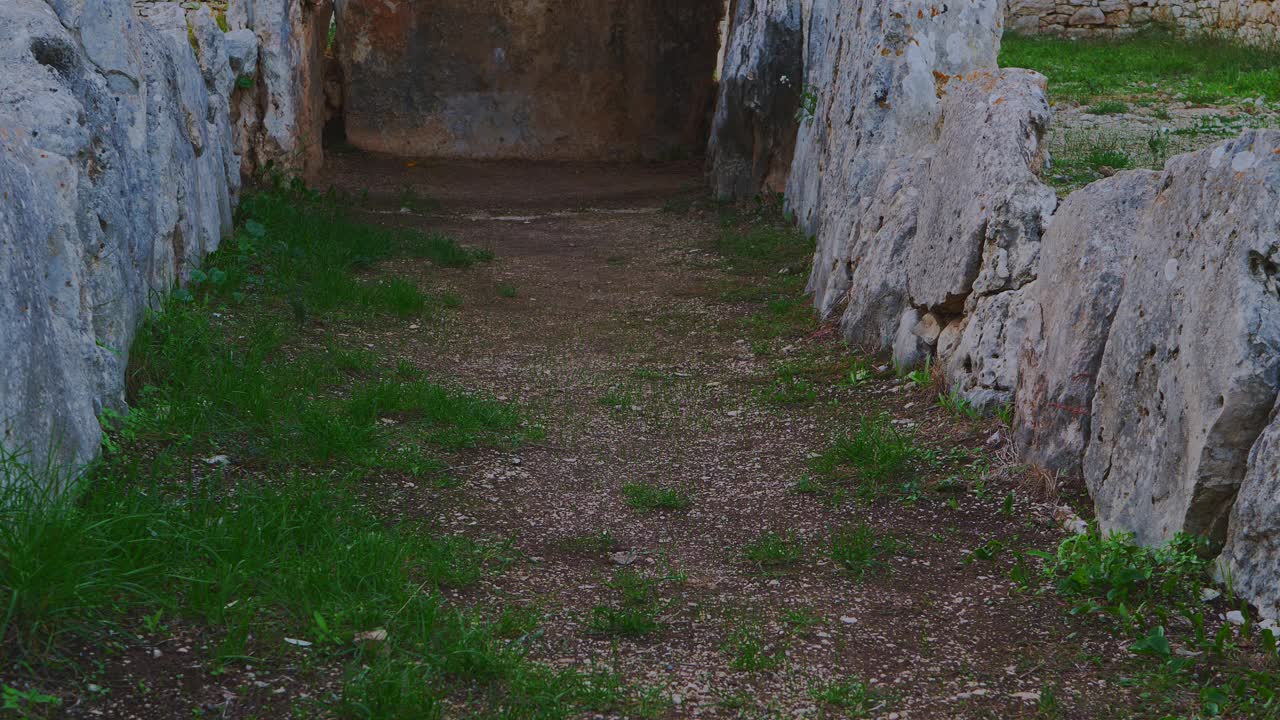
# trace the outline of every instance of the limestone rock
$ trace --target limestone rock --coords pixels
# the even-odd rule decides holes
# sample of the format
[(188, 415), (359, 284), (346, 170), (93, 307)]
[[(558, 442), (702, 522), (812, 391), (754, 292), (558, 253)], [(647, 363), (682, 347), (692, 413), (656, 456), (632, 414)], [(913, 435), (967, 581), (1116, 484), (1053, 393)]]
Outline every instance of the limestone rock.
[(1160, 178), (1160, 189), (1133, 242), (1129, 270), (1099, 372), (1084, 473), (1104, 528), (1132, 530), (1140, 542), (1155, 545), (1182, 530), (1224, 541), (1229, 513), (1246, 470), (1249, 450), (1263, 430), (1280, 388), (1280, 214), (1280, 131), (1250, 131), (1233, 140), (1170, 160)]
[(1033, 315), (1021, 356), (1016, 401), (1015, 438), (1024, 460), (1052, 471), (1078, 472), (1089, 432), (1096, 376), (1132, 256), (1130, 246), (1155, 197), (1159, 174), (1148, 171), (1130, 171), (1092, 184), (1071, 194), (1062, 204), (1044, 236), (1038, 279), (1027, 287)]
[(927, 169), (918, 232), (906, 259), (911, 301), (916, 306), (953, 314), (962, 311), (971, 294), (982, 296), (1021, 287), (1035, 277), (1042, 230), (1057, 205), (1056, 194), (1034, 175), (1044, 159), (1042, 139), (1050, 120), (1045, 78), (1037, 73), (1020, 70), (1003, 70), (993, 73), (980, 73), (948, 83), (943, 89), (943, 121), (936, 154)]
[(75, 467), (96, 456), (101, 433), (97, 418), (104, 408), (122, 409), (126, 354), (147, 302), (179, 281), (228, 232), (239, 183), (239, 162), (233, 153), (229, 121), (194, 54), (183, 21), (176, 28), (135, 18), (128, 0), (88, 0), (51, 5), (41, 0), (8, 0), (0, 6), (0, 207), (0, 341), (9, 353), (0, 369), (0, 441), (38, 466), (50, 462)]
[(1269, 425), (1252, 449), (1248, 469), (1232, 512), (1227, 540), (1219, 565), (1230, 577), (1234, 591), (1259, 608), (1263, 617), (1280, 620), (1280, 406), (1278, 406)]
[(229, 65), (234, 74), (238, 77), (247, 77), (252, 78), (256, 73), (258, 62), (259, 46), (257, 36), (250, 30), (244, 29), (227, 32), (224, 37)]
[(252, 29), (258, 40), (257, 75), (250, 94), (236, 103), (237, 130), (246, 173), (252, 173), (272, 164), (281, 169), (309, 176), (318, 171), (323, 162), (323, 137), (325, 114), (323, 67), (333, 9), (331, 0), (229, 0), (226, 18), (233, 30)]
[[(827, 316), (844, 298), (853, 282), (850, 262), (875, 226), (859, 229), (859, 223), (875, 200), (882, 178), (897, 157), (910, 156), (935, 140), (942, 104), (940, 86), (945, 79), (977, 70), (994, 70), (999, 47), (1002, 0), (941, 4), (921, 0), (850, 0), (818, 0), (813, 3), (806, 43), (806, 84), (818, 90), (814, 119), (801, 125), (786, 197), (803, 228), (817, 236), (818, 248), (809, 285), (820, 313)], [(896, 316), (885, 335), (895, 335), (898, 321)]]
[(739, 0), (731, 22), (708, 153), (713, 192), (721, 198), (750, 198), (762, 191), (773, 193), (784, 190), (794, 148), (798, 123), (807, 121), (804, 81), (804, 28), (801, 0)]

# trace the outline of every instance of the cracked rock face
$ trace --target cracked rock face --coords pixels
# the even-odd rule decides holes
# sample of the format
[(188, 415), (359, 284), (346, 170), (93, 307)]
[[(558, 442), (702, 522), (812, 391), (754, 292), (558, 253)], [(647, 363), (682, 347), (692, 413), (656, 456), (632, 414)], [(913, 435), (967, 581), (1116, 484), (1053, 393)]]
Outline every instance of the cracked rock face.
[(238, 72), (254, 81), (245, 93), (239, 94), (235, 109), (240, 144), (237, 151), (245, 158), (246, 172), (255, 172), (269, 165), (310, 178), (323, 164), (323, 136), (325, 120), (324, 57), (333, 10), (332, 0), (228, 0), (227, 19), (233, 31), (251, 30), (257, 38), (256, 59), (249, 59), (248, 37), (228, 35), (230, 59), (241, 67)]
[[(788, 200), (803, 228), (817, 236), (818, 250), (809, 286), (821, 315), (829, 315), (844, 298), (853, 281), (850, 261), (878, 228), (864, 223), (882, 180), (897, 158), (912, 155), (935, 140), (942, 104), (940, 85), (953, 76), (995, 68), (1001, 29), (1001, 0), (981, 0), (943, 5), (921, 0), (856, 0), (848, 2), (816, 0), (810, 11), (805, 57), (807, 86), (817, 89), (813, 114), (802, 122), (787, 192)], [(897, 317), (888, 336), (897, 330)]]
[(1229, 514), (1247, 472), (1250, 450), (1266, 425), (1280, 388), (1280, 178), (1280, 131), (1249, 131), (1238, 138), (1170, 160), (1159, 179), (1159, 191), (1142, 219), (1131, 246), (1128, 273), (1099, 371), (1084, 473), (1104, 528), (1133, 531), (1140, 543), (1157, 544), (1184, 530), (1220, 541), (1226, 539)]
[(734, 5), (708, 154), (712, 188), (717, 197), (739, 199), (753, 197), (760, 192), (775, 193), (784, 191), (794, 149), (798, 122), (804, 112), (804, 33), (803, 10), (800, 0), (740, 0)]
[(1249, 466), (1232, 512), (1227, 542), (1219, 565), (1227, 574), (1235, 591), (1259, 608), (1264, 617), (1280, 620), (1280, 405), (1278, 405), (1267, 428), (1254, 446), (1249, 458)]
[(142, 313), (154, 293), (163, 293), (182, 278), (230, 229), (241, 177), (227, 110), (227, 73), (212, 65), (219, 48), (192, 29), (206, 66), (197, 61), (183, 11), (177, 5), (142, 21), (125, 0), (46, 3), (42, 0), (8, 0), (0, 5), (0, 175), (0, 333), (9, 356), (0, 367), (0, 439), (8, 450), (26, 453), (28, 462), (78, 466), (96, 456), (101, 432), (97, 418), (104, 408), (122, 409), (126, 355)]
[(1021, 352), (1017, 392), (1015, 434), (1023, 459), (1047, 470), (1078, 474), (1088, 436), (1096, 378), (1132, 257), (1131, 245), (1156, 196), (1160, 174), (1148, 171), (1130, 171), (1090, 185), (1067, 197), (1044, 236), (1037, 280), (1026, 287), (1031, 307), (1025, 339)]

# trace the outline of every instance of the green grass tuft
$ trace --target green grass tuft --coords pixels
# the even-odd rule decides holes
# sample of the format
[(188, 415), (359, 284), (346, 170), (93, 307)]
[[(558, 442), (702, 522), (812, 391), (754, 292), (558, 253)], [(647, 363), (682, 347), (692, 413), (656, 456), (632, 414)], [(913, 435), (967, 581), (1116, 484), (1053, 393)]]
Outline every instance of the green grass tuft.
[(666, 510), (677, 511), (688, 509), (692, 503), (692, 498), (686, 490), (674, 487), (664, 487), (646, 483), (629, 483), (623, 486), (623, 494), (628, 505), (638, 511), (648, 513)]

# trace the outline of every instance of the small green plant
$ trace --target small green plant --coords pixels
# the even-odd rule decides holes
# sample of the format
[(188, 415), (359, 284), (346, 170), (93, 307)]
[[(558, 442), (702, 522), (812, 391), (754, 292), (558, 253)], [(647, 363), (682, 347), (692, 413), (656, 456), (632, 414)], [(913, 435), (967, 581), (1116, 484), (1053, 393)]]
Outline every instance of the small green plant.
[(1048, 561), (1044, 572), (1057, 583), (1058, 593), (1076, 602), (1075, 613), (1099, 614), (1112, 618), (1124, 629), (1135, 632), (1141, 628), (1156, 625), (1167, 626), (1170, 618), (1199, 604), (1199, 591), (1206, 580), (1210, 554), (1204, 539), (1180, 535), (1162, 548), (1146, 548), (1134, 544), (1131, 534), (1116, 533), (1103, 537), (1094, 527), (1089, 532), (1064, 540), (1054, 556), (1039, 555)]
[(905, 377), (912, 386), (919, 388), (923, 388), (927, 387), (933, 383), (933, 373), (932, 360), (930, 357), (923, 366), (912, 370), (906, 373)]
[(953, 388), (952, 392), (939, 394), (938, 399), (939, 406), (955, 417), (975, 421), (982, 419), (983, 415), (982, 411), (969, 400)]
[(638, 511), (647, 513), (661, 511), (678, 511), (688, 509), (692, 503), (692, 498), (686, 490), (676, 487), (665, 487), (647, 483), (629, 483), (623, 486), (623, 495), (628, 505)]
[(802, 124), (810, 122), (815, 118), (818, 108), (821, 96), (819, 87), (807, 84), (803, 84), (800, 89), (800, 104), (796, 112), (795, 118), (797, 122)]
[(867, 523), (859, 523), (839, 529), (832, 534), (829, 540), (829, 556), (838, 563), (853, 577), (858, 580), (863, 580), (869, 575), (879, 574), (889, 571), (889, 565), (887, 560), (900, 550), (897, 540), (889, 536), (881, 536)]
[(744, 546), (742, 553), (747, 560), (761, 570), (776, 570), (792, 566), (799, 562), (804, 552), (803, 543), (798, 540), (793, 533), (781, 534), (770, 531)]
[(510, 299), (516, 298), (518, 294), (518, 289), (513, 285), (507, 284), (503, 284), (498, 287), (499, 296), (503, 298)]
[(608, 584), (618, 597), (614, 603), (595, 606), (588, 621), (588, 626), (593, 632), (615, 636), (638, 637), (657, 631), (661, 626), (659, 618), (662, 606), (658, 591), (658, 581), (631, 569), (618, 570)]
[(774, 650), (764, 639), (762, 625), (757, 622), (743, 622), (732, 629), (723, 647), (724, 651), (731, 656), (730, 668), (745, 672), (753, 672), (777, 669), (782, 663), (785, 656), (780, 650)]
[(874, 380), (877, 374), (872, 366), (867, 361), (860, 359), (856, 359), (852, 364), (847, 376), (846, 384), (854, 388), (859, 388)]
[(61, 706), (61, 699), (55, 696), (45, 694), (33, 689), (23, 690), (6, 685), (0, 685), (0, 710), (19, 712), (19, 717), (30, 715), (36, 717), (35, 708), (40, 706), (51, 707)]
[(815, 475), (828, 480), (851, 479), (860, 483), (859, 492), (867, 500), (873, 499), (884, 490), (885, 483), (902, 479), (921, 456), (911, 435), (894, 427), (888, 416), (861, 417), (856, 430), (836, 439), (830, 448), (810, 462)]
[(842, 681), (833, 681), (814, 685), (810, 689), (810, 695), (816, 702), (829, 708), (837, 709), (845, 718), (868, 718), (880, 713), (886, 706), (888, 701), (886, 697), (875, 691), (866, 683), (856, 678), (849, 678)]
[(784, 612), (782, 618), (785, 623), (798, 630), (803, 631), (821, 624), (823, 619), (810, 608), (800, 608), (796, 609), (791, 609)]

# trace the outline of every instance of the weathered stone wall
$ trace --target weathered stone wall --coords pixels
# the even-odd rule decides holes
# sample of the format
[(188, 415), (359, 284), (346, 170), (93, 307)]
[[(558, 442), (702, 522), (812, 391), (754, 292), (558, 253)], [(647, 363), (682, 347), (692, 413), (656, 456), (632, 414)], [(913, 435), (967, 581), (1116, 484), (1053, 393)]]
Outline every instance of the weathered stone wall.
[(1076, 37), (1108, 36), (1132, 32), (1155, 23), (1190, 33), (1216, 32), (1226, 34), (1251, 43), (1271, 43), (1280, 41), (1280, 1), (1274, 0), (1009, 0), (1008, 23), (1012, 30), (1026, 34), (1047, 33)]
[[(207, 10), (188, 18), (180, 6), (170, 5), (141, 21), (126, 0), (99, 0), (50, 4), (42, 0), (7, 0), (0, 8), (0, 212), (0, 342), (9, 355), (0, 367), (0, 426), (6, 448), (29, 452), (36, 463), (52, 455), (61, 462), (80, 463), (95, 456), (100, 436), (98, 416), (105, 407), (123, 409), (123, 380), (128, 347), (150, 297), (179, 281), (229, 231), (241, 176), (228, 109), (233, 85), (221, 36)], [(191, 37), (199, 41), (204, 67), (193, 49)]]
[(421, 156), (483, 158), (595, 159), (667, 158), (700, 154), (705, 146), (712, 104), (723, 0), (633, 0), (625, 3), (588, 0), (344, 0), (339, 3), (338, 50), (345, 78), (344, 120), (348, 142), (363, 149)]
[[(145, 308), (187, 276), (230, 230), (243, 175), (272, 162), (288, 173), (316, 168), (319, 135), (308, 98), (319, 21), (307, 13), (323, 11), (323, 4), (273, 0), (232, 0), (226, 33), (207, 7), (198, 4), (142, 3), (135, 9), (129, 0), (6, 0), (0, 4), (0, 289), (0, 345), (8, 353), (0, 368), (0, 440), (7, 451), (25, 453), (29, 462), (74, 468), (97, 455), (101, 434), (98, 418), (105, 409), (121, 410), (128, 350)], [(312, 151), (304, 145), (312, 131), (317, 143)]]
[[(940, 5), (910, 0), (816, 0), (804, 7), (805, 85), (818, 93), (814, 113), (800, 123), (788, 184), (788, 203), (818, 244), (810, 287), (820, 314), (839, 318), (845, 337), (859, 350), (892, 353), (899, 366), (940, 363), (948, 390), (985, 409), (1015, 403), (1014, 436), (1025, 458), (1052, 471), (1078, 473), (1087, 480), (1102, 528), (1131, 531), (1140, 542), (1158, 544), (1183, 531), (1204, 535), (1223, 548), (1222, 563), (1240, 593), (1273, 617), (1280, 615), (1280, 485), (1278, 397), (1280, 393), (1280, 131), (1253, 131), (1213, 147), (1171, 159), (1163, 172), (1129, 171), (1081, 189), (1062, 202), (1035, 175), (1044, 160), (1043, 136), (1050, 121), (1044, 78), (1028, 71), (995, 69), (1002, 16), (998, 1)], [(720, 107), (715, 132), (733, 135), (756, 108)], [(747, 176), (732, 165), (715, 164), (711, 181), (720, 190)], [(734, 20), (765, 28), (780, 6), (757, 2), (755, 15)], [(765, 43), (768, 34), (734, 29), (733, 42)], [(742, 55), (753, 68), (769, 67), (748, 48)], [(749, 147), (768, 150), (786, 145), (768, 139)], [(772, 79), (754, 97), (769, 97)]]

